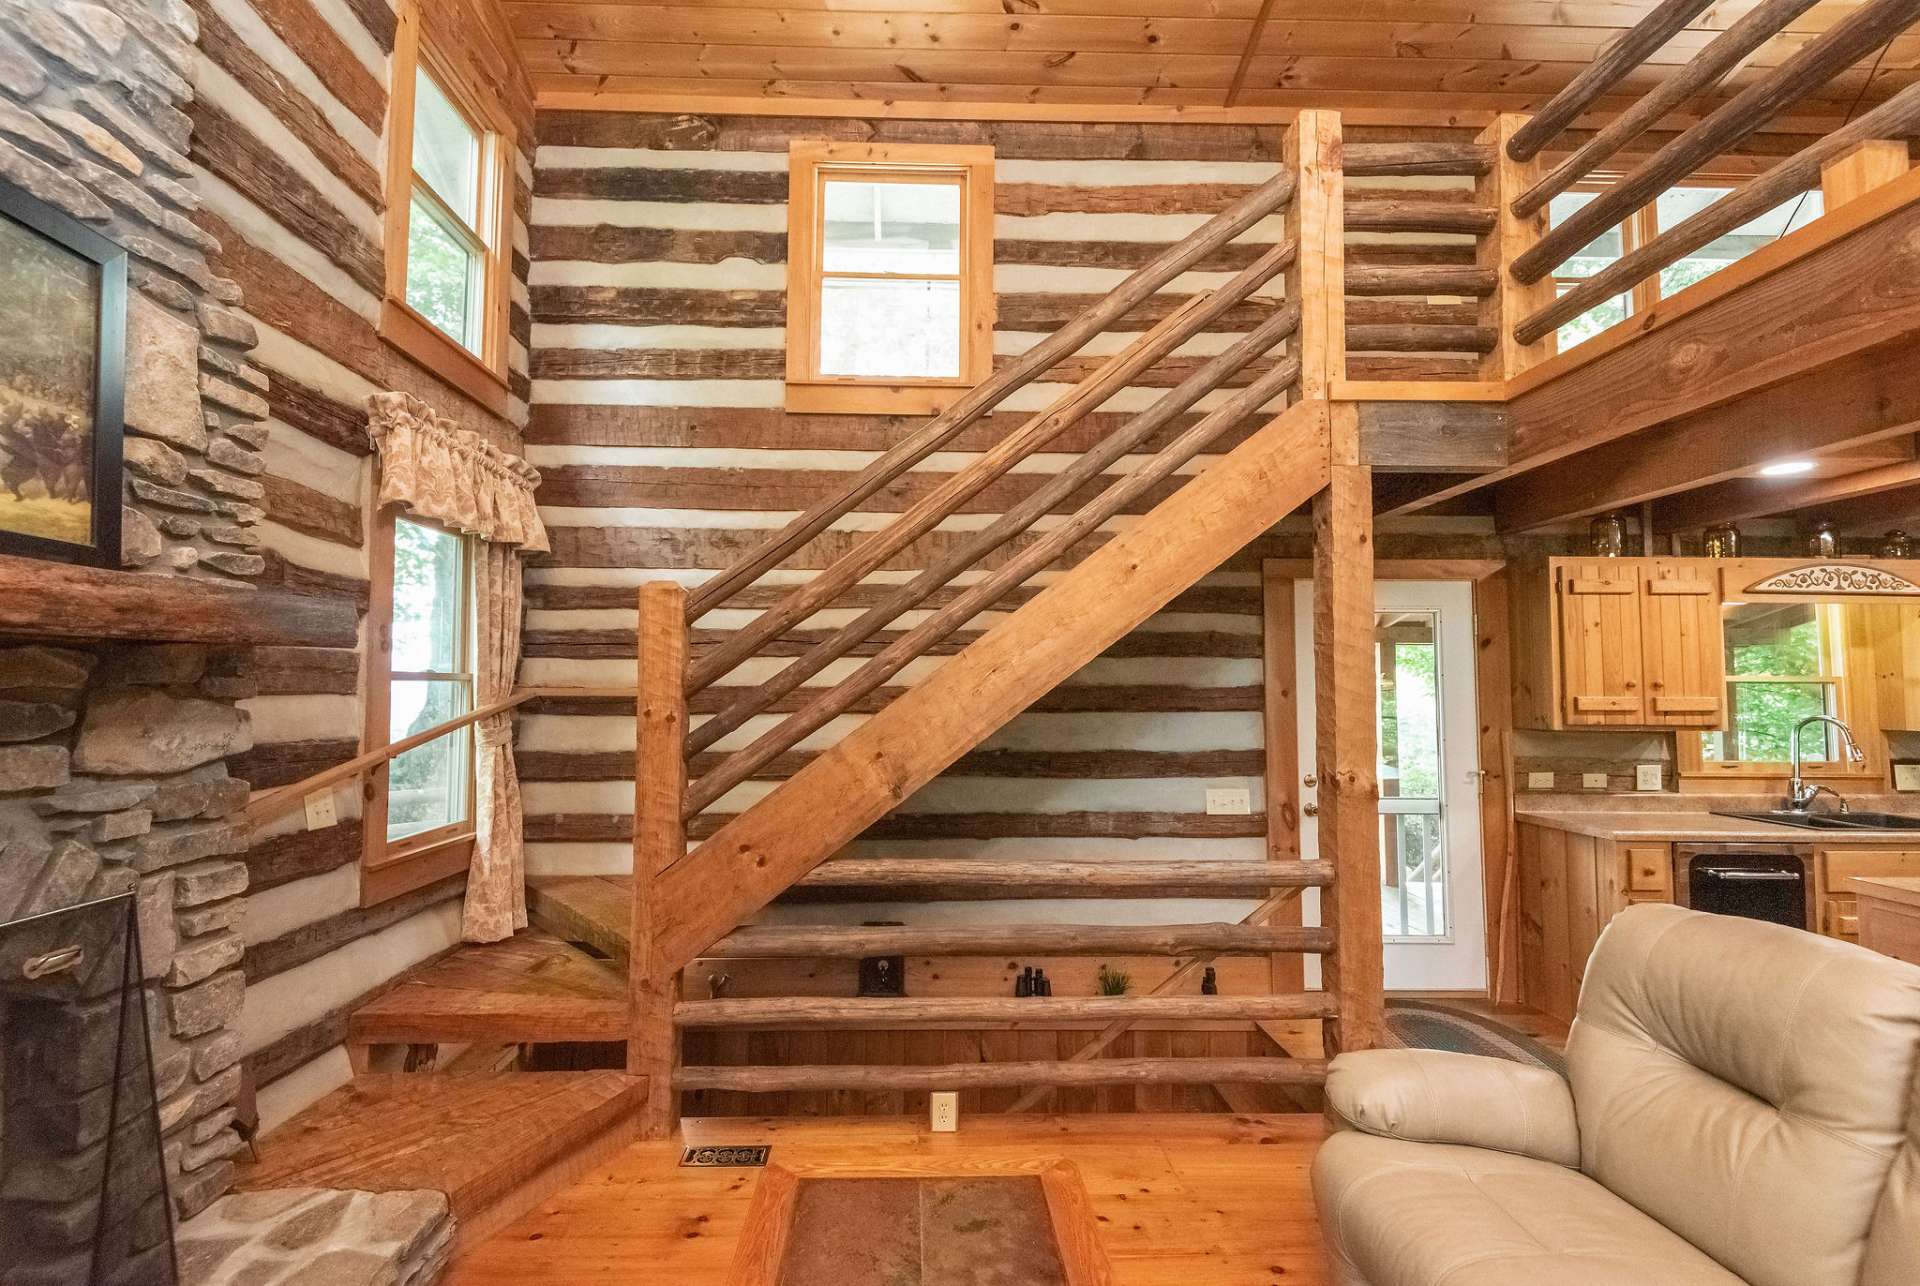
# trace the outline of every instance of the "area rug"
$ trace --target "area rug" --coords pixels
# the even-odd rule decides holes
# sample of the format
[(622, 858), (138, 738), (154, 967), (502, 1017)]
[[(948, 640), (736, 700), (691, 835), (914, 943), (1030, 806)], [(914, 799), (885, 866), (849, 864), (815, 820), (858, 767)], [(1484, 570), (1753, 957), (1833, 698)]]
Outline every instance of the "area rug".
[(1562, 1056), (1535, 1039), (1501, 1022), (1435, 1002), (1392, 998), (1386, 1004), (1386, 1022), (1390, 1034), (1402, 1046), (1496, 1057), (1542, 1067), (1564, 1077), (1567, 1069)]

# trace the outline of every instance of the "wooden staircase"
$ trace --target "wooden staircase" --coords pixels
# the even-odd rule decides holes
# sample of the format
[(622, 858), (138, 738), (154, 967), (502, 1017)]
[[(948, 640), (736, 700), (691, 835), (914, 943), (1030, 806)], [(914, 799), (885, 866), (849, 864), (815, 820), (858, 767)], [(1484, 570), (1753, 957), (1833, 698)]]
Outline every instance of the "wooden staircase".
[[(975, 388), (693, 595), (668, 582), (640, 589), (634, 860), (626, 957), (633, 1003), (627, 1068), (659, 1088), (767, 1091), (824, 1087), (879, 1090), (1025, 1085), (1024, 1107), (1055, 1086), (1197, 1082), (1314, 1085), (1325, 1075), (1318, 1059), (1099, 1058), (1129, 1023), (1168, 1016), (1247, 1021), (1322, 1020), (1330, 1049), (1365, 1047), (1380, 1023), (1371, 650), (1371, 507), (1351, 418), (1332, 412), (1328, 390), (1344, 371), (1341, 144), (1337, 117), (1306, 111), (1289, 133), (1288, 161), (1276, 176), (1140, 270), (1087, 313)], [(1308, 504), (1316, 515), (1321, 611), (1323, 862), (1108, 864), (834, 858), (866, 828), (1282, 518)], [(759, 578), (1024, 385), (1059, 364), (1197, 262), (1269, 215), (1283, 215), (1287, 236), (1215, 290), (1193, 296), (963, 470), (769, 607)], [(1172, 966), (1152, 993), (1135, 997), (682, 998), (679, 979), (696, 962), (877, 957), (1163, 957)], [(1106, 1024), (1074, 1058), (928, 1066), (681, 1067), (681, 1029), (1079, 1021)], [(814, 899), (864, 891), (902, 900), (970, 887), (1005, 897), (1196, 895), (1264, 898), (1243, 923), (1132, 925), (1049, 923), (961, 929), (750, 924), (783, 892)], [(1063, 433), (1220, 316), (1276, 281), (1284, 287), (1257, 326), (907, 583), (875, 590), (868, 578), (984, 488)], [(1185, 994), (1207, 960), (1278, 953), (1320, 957), (1325, 991), (1223, 996)], [(1065, 558), (1232, 433), (1239, 442), (978, 635), (960, 635), (977, 617)], [(867, 717), (764, 795), (745, 801), (736, 789), (856, 710)], [(533, 898), (596, 928), (603, 951), (610, 882), (597, 879)], [(690, 655), (700, 619), (750, 593), (761, 609), (747, 625)], [(1197, 421), (1118, 479), (1108, 471), (1213, 394)], [(645, 1113), (649, 1135), (668, 1135), (677, 1123), (677, 1093), (654, 1092)], [(803, 627), (857, 589), (869, 607), (827, 633)], [(1276, 920), (1307, 887), (1319, 889), (1324, 928)], [(760, 682), (723, 682), (750, 660), (778, 656), (786, 662)], [(916, 683), (899, 682), (908, 664), (940, 652), (942, 662)], [(909, 629), (889, 627), (931, 599), (938, 604)], [(1287, 407), (1249, 434), (1245, 424), (1277, 400)], [(1092, 492), (1063, 522), (1042, 525), (1043, 517)], [(690, 700), (713, 712), (691, 723)]]

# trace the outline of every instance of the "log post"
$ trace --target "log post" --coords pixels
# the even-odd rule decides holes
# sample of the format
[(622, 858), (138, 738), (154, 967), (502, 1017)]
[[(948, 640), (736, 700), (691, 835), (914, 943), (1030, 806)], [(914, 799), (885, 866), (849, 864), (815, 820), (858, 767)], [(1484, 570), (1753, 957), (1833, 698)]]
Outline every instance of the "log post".
[(629, 982), (631, 1020), (627, 1058), (628, 1073), (648, 1078), (648, 1093), (642, 1116), (642, 1136), (651, 1140), (671, 1137), (678, 1127), (680, 1041), (672, 1013), (679, 999), (678, 970), (661, 967), (655, 943), (655, 886), (657, 873), (686, 855), (682, 808), (686, 785), (685, 746), (688, 718), (684, 688), (688, 646), (684, 589), (673, 582), (650, 582), (639, 589), (632, 925)]
[(1820, 175), (1825, 211), (1830, 212), (1876, 188), (1900, 178), (1911, 168), (1909, 146), (1906, 141), (1881, 139), (1862, 142), (1841, 155), (1827, 161), (1821, 166)]
[(1302, 370), (1299, 399), (1328, 399), (1332, 383), (1346, 377), (1344, 232), (1346, 227), (1342, 125), (1338, 113), (1309, 110), (1300, 112), (1285, 136), (1283, 159), (1294, 173), (1293, 198), (1285, 213), (1285, 238), (1297, 247), (1296, 260), (1284, 277), (1287, 296), (1299, 301), (1303, 312), (1297, 338)]
[(1476, 265), (1496, 273), (1496, 289), (1480, 300), (1480, 325), (1493, 329), (1498, 337), (1496, 347), (1481, 359), (1481, 379), (1489, 381), (1504, 381), (1555, 355), (1558, 339), (1552, 333), (1530, 344), (1521, 344), (1513, 334), (1516, 324), (1554, 301), (1555, 289), (1551, 276), (1526, 286), (1506, 273), (1506, 266), (1545, 236), (1550, 226), (1549, 206), (1544, 204), (1528, 216), (1514, 213), (1515, 198), (1537, 185), (1545, 168), (1539, 160), (1515, 161), (1509, 156), (1509, 144), (1530, 118), (1520, 114), (1502, 114), (1476, 140), (1493, 148), (1494, 165), (1477, 180), (1476, 199), (1496, 210), (1497, 223), (1493, 232), (1479, 238)]
[(1316, 774), (1318, 785), (1320, 859), (1333, 864), (1335, 881), (1321, 894), (1321, 920), (1334, 936), (1334, 952), (1323, 959), (1323, 986), (1335, 996), (1339, 1016), (1325, 1026), (1328, 1053), (1364, 1049), (1380, 1044), (1384, 1026), (1383, 953), (1379, 866), (1376, 703), (1373, 636), (1375, 624), (1371, 470), (1341, 460), (1344, 451), (1337, 436), (1329, 485), (1314, 498), (1314, 642), (1316, 689)]

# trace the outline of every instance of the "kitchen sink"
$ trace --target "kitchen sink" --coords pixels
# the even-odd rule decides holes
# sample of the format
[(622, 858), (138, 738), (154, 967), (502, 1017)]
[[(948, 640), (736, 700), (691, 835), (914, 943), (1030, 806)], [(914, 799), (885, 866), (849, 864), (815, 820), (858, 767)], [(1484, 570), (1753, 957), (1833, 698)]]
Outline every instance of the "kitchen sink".
[(1920, 817), (1868, 811), (1836, 812), (1812, 812), (1784, 809), (1759, 811), (1716, 810), (1716, 815), (1775, 823), (1807, 829), (1831, 831), (1872, 830), (1920, 831)]

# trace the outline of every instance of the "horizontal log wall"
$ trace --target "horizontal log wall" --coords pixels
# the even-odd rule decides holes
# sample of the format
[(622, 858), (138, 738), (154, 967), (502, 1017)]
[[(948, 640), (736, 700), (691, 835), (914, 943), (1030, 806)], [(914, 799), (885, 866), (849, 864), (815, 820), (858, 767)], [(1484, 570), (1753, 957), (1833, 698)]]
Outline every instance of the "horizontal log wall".
[[(555, 551), (529, 571), (525, 683), (597, 685), (633, 681), (634, 585), (660, 575), (692, 585), (743, 555), (789, 515), (820, 499), (919, 420), (904, 417), (786, 414), (783, 410), (787, 145), (796, 136), (991, 143), (996, 149), (996, 360), (1004, 364), (1087, 307), (1130, 272), (1276, 170), (1280, 130), (1019, 123), (914, 123), (542, 113), (532, 229), (533, 407), (527, 438)], [(1304, 536), (1278, 537), (1198, 585), (872, 829), (855, 850), (901, 856), (1256, 858), (1263, 857), (1259, 553), (1305, 553)], [(1476, 365), (1474, 235), (1491, 213), (1474, 208), (1470, 150), (1443, 173), (1353, 178), (1350, 319), (1379, 354), (1355, 353), (1356, 375), (1464, 375)], [(523, 711), (519, 749), (532, 869), (552, 873), (627, 869), (633, 723), (630, 704), (552, 701)], [(840, 601), (767, 649), (788, 657), (1034, 489), (1038, 472), (1056, 470), (1276, 306), (1269, 295), (1236, 309), (1021, 470), (998, 482)], [(1007, 433), (1091, 367), (1084, 355), (1066, 362), (803, 549), (786, 567), (698, 623), (695, 656), (805, 578)], [(1174, 282), (1126, 324), (1134, 330), (1248, 262), (1281, 234), (1276, 216)], [(872, 699), (695, 819), (696, 836), (764, 792), (880, 703)], [(1098, 916), (1148, 921), (1192, 918), (1195, 904), (1110, 903)], [(1247, 788), (1254, 808), (1248, 816), (1206, 816), (1207, 786)], [(874, 907), (778, 907), (782, 920), (858, 922)], [(1217, 899), (1198, 914), (1236, 919), (1246, 905)], [(719, 708), (724, 686), (695, 696), (695, 718)], [(989, 613), (939, 652), (946, 655), (999, 618)], [(719, 743), (726, 750), (765, 730), (764, 717)], [(1199, 417), (1183, 416), (1144, 448), (1155, 450)], [(947, 903), (951, 923), (998, 911)], [(735, 683), (769, 673), (762, 659), (728, 677)], [(1126, 335), (1101, 337), (1090, 352), (1116, 352)], [(924, 918), (934, 911), (889, 907), (888, 918)], [(908, 684), (940, 662), (934, 656), (907, 671)], [(806, 688), (773, 709), (795, 709)]]
[[(191, 114), (201, 226), (221, 243), (210, 259), (215, 272), (236, 284), (261, 341), (253, 356), (269, 376), (263, 581), (367, 605), (371, 467), (363, 400), (375, 390), (407, 390), (504, 448), (518, 450), (529, 391), (527, 263), (532, 154), (530, 103), (508, 105), (524, 122), (516, 185), (508, 418), (497, 418), (384, 344), (375, 333), (384, 281), (384, 132), (396, 18), (389, 0), (190, 0), (201, 27)], [(261, 1108), (270, 1125), (329, 1089), (347, 1073), (340, 1040), (346, 1011), (401, 970), (458, 940), (458, 880), (366, 910), (359, 909), (359, 790), (335, 789), (340, 824), (309, 833), (299, 812), (273, 823), (248, 854), (251, 899), (245, 924), (247, 993), (239, 1023), (246, 1060), (262, 1087)], [(293, 782), (358, 753), (363, 719), (360, 650), (281, 647), (253, 649), (231, 678), (245, 689), (256, 744), (233, 764), (257, 791)], [(478, 36), (452, 24), (448, 0), (423, 0), (427, 29), (456, 47)]]

